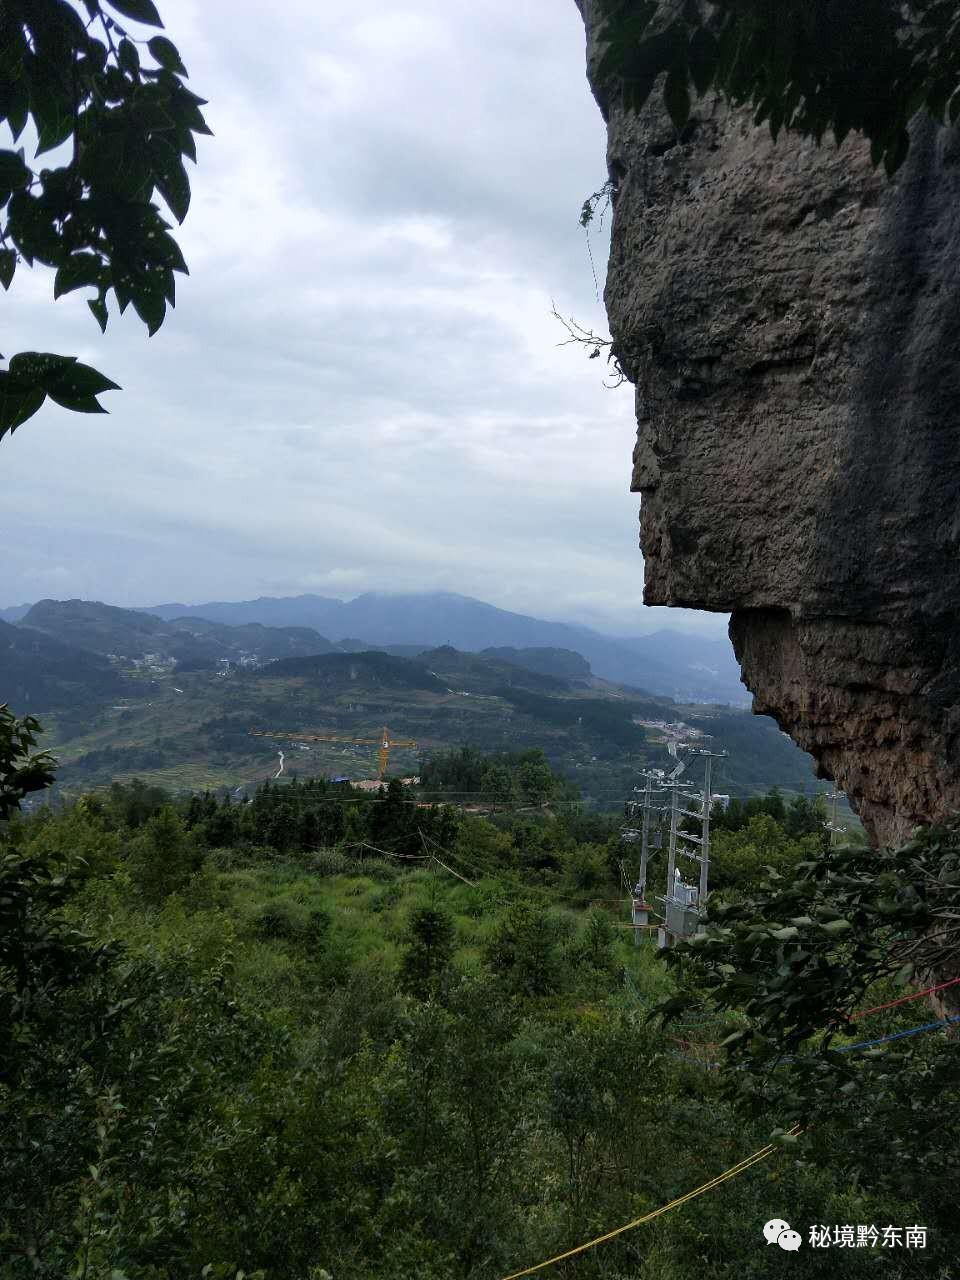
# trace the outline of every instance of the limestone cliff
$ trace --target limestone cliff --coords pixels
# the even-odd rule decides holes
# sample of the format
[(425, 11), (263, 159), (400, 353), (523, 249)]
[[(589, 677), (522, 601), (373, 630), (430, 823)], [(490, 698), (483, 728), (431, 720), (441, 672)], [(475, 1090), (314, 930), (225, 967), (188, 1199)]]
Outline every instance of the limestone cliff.
[[(782, 135), (777, 144), (743, 112), (703, 98), (680, 139), (656, 96), (639, 117), (624, 115), (603, 85), (592, 85), (608, 124), (608, 170), (615, 185), (611, 254), (605, 296), (615, 352), (636, 390), (638, 432), (632, 486), (640, 492), (646, 602), (732, 612), (731, 636), (757, 711), (771, 714), (846, 792), (879, 843), (895, 843), (913, 826), (960, 811), (960, 639), (958, 635), (960, 507), (960, 136), (925, 122), (915, 127), (909, 160), (893, 185), (872, 170), (863, 141), (852, 135), (839, 151)], [(595, 67), (596, 0), (580, 0), (588, 32), (588, 66)]]

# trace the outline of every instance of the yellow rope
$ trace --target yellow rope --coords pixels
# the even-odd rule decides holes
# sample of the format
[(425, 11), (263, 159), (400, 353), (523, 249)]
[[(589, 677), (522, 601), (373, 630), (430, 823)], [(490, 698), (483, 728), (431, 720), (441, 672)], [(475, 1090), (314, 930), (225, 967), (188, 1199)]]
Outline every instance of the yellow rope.
[[(517, 1280), (592, 1248), (680, 1206), (729, 1180), (766, 1157), (775, 1149), (774, 1144), (769, 1144), (715, 1178), (692, 1191), (647, 1214), (594, 1239), (528, 1268), (511, 1274), (502, 1280)], [(803, 1131), (797, 1125), (788, 1132), (794, 1137)]]

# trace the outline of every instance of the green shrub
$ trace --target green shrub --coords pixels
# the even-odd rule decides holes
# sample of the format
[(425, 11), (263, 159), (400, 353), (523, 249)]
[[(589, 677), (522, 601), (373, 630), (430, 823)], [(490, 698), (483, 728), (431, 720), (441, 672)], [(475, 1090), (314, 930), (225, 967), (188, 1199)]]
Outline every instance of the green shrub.
[(153, 904), (158, 904), (171, 893), (185, 889), (202, 864), (202, 854), (181, 818), (170, 805), (166, 805), (153, 817), (148, 820), (141, 831), (131, 841), (128, 852), (128, 867), (132, 881), (144, 899)]
[(373, 911), (378, 913), (391, 909), (402, 901), (404, 894), (403, 885), (395, 880), (379, 891), (370, 899), (369, 907)]
[(290, 903), (281, 899), (276, 899), (260, 908), (254, 918), (254, 927), (258, 935), (263, 938), (284, 939), (294, 938), (303, 931), (303, 926), (297, 919)]
[(322, 849), (306, 855), (303, 861), (305, 866), (312, 874), (323, 877), (328, 877), (350, 873), (354, 868), (353, 862), (338, 850), (328, 849)]

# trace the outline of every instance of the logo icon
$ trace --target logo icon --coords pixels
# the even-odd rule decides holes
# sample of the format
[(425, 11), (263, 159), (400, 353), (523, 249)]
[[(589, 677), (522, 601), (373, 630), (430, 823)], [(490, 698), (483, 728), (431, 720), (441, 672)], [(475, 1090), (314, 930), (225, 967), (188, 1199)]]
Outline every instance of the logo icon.
[(763, 1234), (768, 1244), (777, 1243), (784, 1251), (797, 1251), (801, 1243), (801, 1237), (799, 1233), (791, 1229), (789, 1223), (782, 1219), (771, 1219), (763, 1226)]

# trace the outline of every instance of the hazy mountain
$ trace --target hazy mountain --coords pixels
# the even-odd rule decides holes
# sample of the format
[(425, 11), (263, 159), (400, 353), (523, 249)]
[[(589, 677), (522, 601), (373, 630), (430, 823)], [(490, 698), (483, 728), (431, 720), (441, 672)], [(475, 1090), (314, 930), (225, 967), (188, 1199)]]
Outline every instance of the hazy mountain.
[(245, 678), (247, 684), (259, 684), (266, 680), (273, 686), (279, 681), (295, 679), (306, 681), (309, 688), (334, 693), (350, 693), (357, 690), (416, 689), (439, 693), (446, 691), (443, 682), (420, 662), (393, 656), (381, 651), (370, 650), (357, 653), (331, 653), (309, 657), (288, 658), (272, 663), (268, 669), (248, 673)]
[(481, 650), (482, 657), (495, 659), (521, 667), (534, 672), (572, 682), (587, 682), (592, 674), (589, 662), (579, 653), (564, 649), (548, 648), (530, 648), (500, 647)]
[[(293, 597), (261, 597), (251, 601), (235, 602), (211, 602), (200, 605), (164, 604), (150, 607), (140, 612), (148, 612), (168, 621), (178, 618), (199, 617), (232, 625), (255, 622), (272, 626), (307, 626), (326, 631), (328, 622), (338, 618), (345, 603), (337, 599), (307, 594)], [(337, 626), (328, 628), (343, 639), (349, 634)]]
[(414, 661), (425, 666), (431, 674), (442, 679), (447, 691), (471, 694), (492, 694), (504, 687), (514, 687), (550, 693), (568, 693), (572, 687), (569, 680), (540, 672), (523, 664), (500, 659), (489, 650), (481, 655), (457, 650), (450, 646), (442, 646), (421, 653)]
[(266, 661), (279, 658), (307, 656), (334, 651), (329, 639), (306, 627), (271, 628), (256, 622), (233, 626), (196, 617), (166, 621), (147, 613), (85, 600), (60, 601), (44, 600), (32, 606), (20, 625), (30, 627), (64, 642), (95, 653), (139, 660), (150, 654), (176, 661), (183, 668), (213, 667), (219, 659)]
[(0, 620), (9, 623), (19, 622), (29, 611), (32, 606), (27, 604), (5, 608), (0, 608)]
[(727, 643), (669, 631), (641, 637), (611, 638), (585, 627), (547, 621), (505, 610), (468, 597), (446, 592), (396, 595), (367, 593), (347, 602), (310, 594), (284, 598), (265, 598), (237, 603), (215, 602), (192, 606), (173, 604), (153, 606), (148, 612), (161, 618), (202, 617), (233, 624), (257, 622), (275, 626), (306, 626), (315, 628), (336, 642), (356, 635), (375, 646), (419, 645), (425, 642), (475, 652), (490, 648), (565, 649), (584, 656), (596, 676), (684, 700), (747, 702), (748, 697), (739, 680), (739, 670)]

